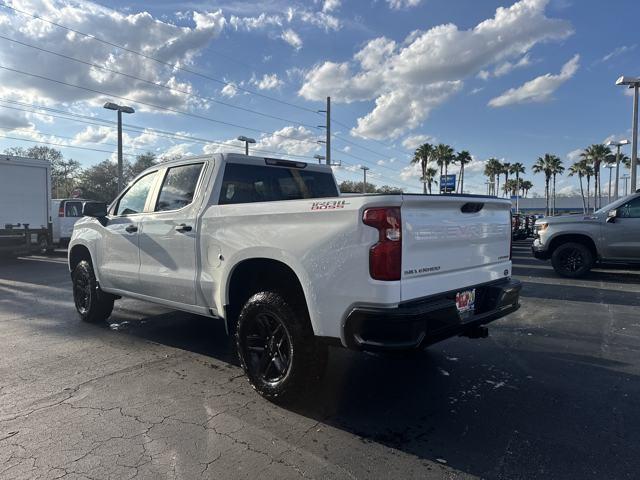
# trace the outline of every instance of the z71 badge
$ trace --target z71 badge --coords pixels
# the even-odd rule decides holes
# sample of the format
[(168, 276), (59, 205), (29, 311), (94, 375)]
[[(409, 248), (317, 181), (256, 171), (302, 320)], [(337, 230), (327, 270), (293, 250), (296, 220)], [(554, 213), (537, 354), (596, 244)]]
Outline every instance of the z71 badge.
[(349, 203), (344, 200), (333, 200), (331, 201), (319, 201), (311, 203), (311, 210), (326, 210), (341, 209), (345, 207)]

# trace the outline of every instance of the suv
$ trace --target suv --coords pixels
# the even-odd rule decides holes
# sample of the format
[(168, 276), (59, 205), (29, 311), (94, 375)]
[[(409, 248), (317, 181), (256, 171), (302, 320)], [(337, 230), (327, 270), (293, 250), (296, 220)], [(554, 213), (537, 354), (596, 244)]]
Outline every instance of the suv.
[(588, 273), (595, 263), (640, 264), (640, 192), (632, 195), (619, 199), (591, 214), (587, 215), (544, 218), (537, 221), (535, 227), (535, 239), (531, 249), (535, 257), (542, 260), (551, 260), (554, 270), (560, 275), (571, 278), (581, 277)]

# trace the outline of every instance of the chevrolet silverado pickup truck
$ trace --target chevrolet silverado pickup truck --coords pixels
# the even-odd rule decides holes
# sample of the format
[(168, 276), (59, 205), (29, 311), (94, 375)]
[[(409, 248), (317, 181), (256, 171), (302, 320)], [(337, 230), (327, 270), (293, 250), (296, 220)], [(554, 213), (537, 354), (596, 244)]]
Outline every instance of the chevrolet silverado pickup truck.
[(132, 297), (224, 321), (227, 332), (235, 337), (240, 363), (254, 389), (270, 400), (290, 400), (322, 375), (329, 344), (365, 351), (414, 350), (459, 334), (474, 338), (486, 336), (486, 324), (519, 309), (519, 282), (511, 279), (510, 242), (510, 202), (492, 197), (465, 195), (416, 195), (406, 194), (341, 196), (330, 166), (234, 154), (219, 154), (162, 163), (141, 173), (110, 205), (87, 203), (83, 208), (84, 217), (75, 224), (68, 255), (76, 309), (83, 321), (100, 322), (107, 320), (118, 297)]
[(596, 263), (635, 265), (640, 264), (640, 192), (614, 201), (592, 214), (554, 217), (547, 217), (537, 220), (535, 226), (535, 237), (532, 247), (533, 255), (540, 260), (550, 260), (556, 273), (564, 277), (575, 278), (586, 275)]

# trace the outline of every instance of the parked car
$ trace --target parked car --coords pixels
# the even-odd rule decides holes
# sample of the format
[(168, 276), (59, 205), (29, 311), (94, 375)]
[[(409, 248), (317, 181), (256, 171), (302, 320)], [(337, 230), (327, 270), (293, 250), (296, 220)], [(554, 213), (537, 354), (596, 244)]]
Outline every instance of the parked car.
[(110, 316), (116, 296), (133, 297), (224, 321), (227, 331), (234, 335), (241, 364), (252, 386), (267, 399), (291, 399), (321, 375), (326, 362), (328, 345), (373, 351), (400, 351), (418, 349), (456, 335), (487, 336), (484, 325), (519, 309), (520, 282), (511, 279), (510, 242), (510, 201), (489, 197), (465, 195), (422, 195), (396, 194), (341, 196), (330, 167), (283, 160), (232, 154), (224, 154), (164, 162), (143, 172), (109, 205), (94, 203), (84, 205), (84, 217), (75, 224), (68, 255), (76, 308), (82, 320), (99, 323)]
[(40, 252), (43, 253), (51, 248), (52, 237), (51, 232), (50, 201), (51, 190), (50, 185), (50, 173), (51, 167), (48, 161), (9, 155), (0, 155), (0, 254), (16, 255)]
[(518, 214), (512, 214), (512, 240), (522, 240), (527, 238), (527, 233), (525, 221), (525, 216)]
[(544, 218), (537, 221), (535, 227), (536, 235), (532, 248), (535, 257), (544, 260), (551, 260), (554, 270), (560, 275), (572, 278), (585, 276), (596, 263), (616, 263), (625, 265), (640, 264), (640, 192), (613, 202), (592, 214)]
[(52, 244), (61, 248), (66, 248), (71, 238), (74, 224), (82, 215), (83, 204), (86, 202), (94, 202), (91, 200), (76, 198), (68, 198), (64, 199), (52, 199), (51, 204), (52, 230)]

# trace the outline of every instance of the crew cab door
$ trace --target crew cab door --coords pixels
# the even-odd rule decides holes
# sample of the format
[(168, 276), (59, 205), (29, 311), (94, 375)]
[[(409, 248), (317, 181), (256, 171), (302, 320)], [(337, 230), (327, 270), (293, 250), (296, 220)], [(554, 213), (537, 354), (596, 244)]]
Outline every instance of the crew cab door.
[(640, 261), (640, 197), (637, 197), (617, 208), (617, 216), (613, 222), (608, 222), (603, 224), (603, 235), (605, 246), (603, 250), (603, 257), (610, 259), (632, 261)]
[(118, 201), (110, 214), (104, 227), (101, 248), (98, 252), (100, 280), (102, 286), (107, 289), (116, 289), (140, 294), (139, 269), (139, 237), (140, 223), (145, 213), (146, 206), (158, 175), (156, 170), (141, 177), (127, 189)]
[(151, 212), (142, 219), (139, 238), (140, 256), (140, 273), (141, 293), (154, 297), (190, 305), (196, 305), (196, 267), (197, 212), (202, 200), (196, 194), (205, 167), (203, 161), (172, 166), (162, 171), (162, 182), (154, 199)]

